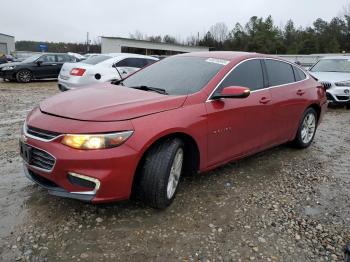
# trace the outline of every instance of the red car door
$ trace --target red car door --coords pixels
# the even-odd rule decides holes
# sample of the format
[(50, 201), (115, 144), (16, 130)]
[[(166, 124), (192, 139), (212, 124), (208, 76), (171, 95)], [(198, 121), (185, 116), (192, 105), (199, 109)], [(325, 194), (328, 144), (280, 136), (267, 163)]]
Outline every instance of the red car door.
[(270, 122), (272, 110), (272, 100), (269, 89), (264, 89), (264, 79), (260, 59), (254, 59), (243, 62), (239, 65), (227, 75), (214, 93), (215, 94), (219, 93), (224, 87), (231, 86), (241, 86), (251, 88), (251, 94), (247, 98), (235, 99), (229, 98), (214, 100), (208, 100), (206, 104), (208, 127), (207, 133), (208, 141), (208, 166), (212, 166), (239, 156), (249, 154), (257, 151), (265, 144), (269, 141), (271, 136), (270, 131), (271, 127)]
[(276, 135), (274, 139), (274, 144), (280, 144), (290, 140), (299, 124), (300, 119), (305, 109), (308, 102), (307, 95), (307, 89), (303, 81), (307, 76), (299, 69), (286, 62), (270, 59), (266, 59), (265, 62), (273, 103), (273, 112), (271, 121), (272, 129), (275, 130), (274, 134)]

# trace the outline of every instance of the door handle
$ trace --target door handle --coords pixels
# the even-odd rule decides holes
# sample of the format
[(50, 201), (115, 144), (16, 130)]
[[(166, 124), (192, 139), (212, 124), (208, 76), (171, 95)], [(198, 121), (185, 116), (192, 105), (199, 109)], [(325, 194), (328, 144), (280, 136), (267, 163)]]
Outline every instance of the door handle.
[(258, 101), (262, 104), (266, 104), (270, 102), (271, 100), (272, 99), (265, 97), (263, 97)]
[(299, 90), (297, 91), (297, 95), (303, 96), (301, 95), (305, 94), (305, 91), (301, 90)]
[(55, 66), (58, 65), (54, 63), (50, 65)]

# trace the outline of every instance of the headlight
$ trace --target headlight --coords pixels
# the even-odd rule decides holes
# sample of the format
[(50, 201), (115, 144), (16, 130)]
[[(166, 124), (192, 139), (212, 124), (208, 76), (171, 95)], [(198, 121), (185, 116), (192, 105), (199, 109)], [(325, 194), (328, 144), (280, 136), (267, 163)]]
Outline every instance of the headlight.
[(350, 80), (348, 81), (336, 82), (335, 85), (339, 87), (350, 87)]
[(123, 132), (103, 134), (68, 134), (64, 136), (61, 142), (63, 144), (73, 148), (86, 150), (110, 148), (119, 146), (125, 142), (133, 133), (133, 131), (127, 131)]
[(4, 71), (9, 70), (11, 70), (15, 69), (15, 66), (7, 66), (0, 68)]

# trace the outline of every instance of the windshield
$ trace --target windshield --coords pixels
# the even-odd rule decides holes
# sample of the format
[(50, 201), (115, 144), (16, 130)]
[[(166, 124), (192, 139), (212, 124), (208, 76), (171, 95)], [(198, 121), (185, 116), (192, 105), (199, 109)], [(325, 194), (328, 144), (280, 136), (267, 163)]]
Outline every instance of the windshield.
[(196, 57), (175, 57), (177, 56), (164, 59), (147, 67), (124, 80), (123, 84), (128, 87), (133, 87), (146, 86), (154, 88), (163, 89), (170, 95), (185, 95), (197, 92), (203, 88), (219, 71), (224, 65), (221, 63), (212, 62), (216, 60), (206, 58)]
[(24, 60), (23, 59), (23, 63), (30, 63), (35, 61), (42, 55), (40, 54), (36, 54), (38, 55), (34, 55), (29, 57)]
[(89, 64), (91, 65), (95, 65), (111, 58), (112, 58), (111, 56), (103, 55), (96, 55), (98, 56), (93, 56), (89, 57), (85, 60), (81, 61), (81, 63)]
[(313, 72), (337, 72), (350, 73), (350, 59), (322, 59), (324, 60), (320, 60), (317, 64), (315, 64), (310, 71)]

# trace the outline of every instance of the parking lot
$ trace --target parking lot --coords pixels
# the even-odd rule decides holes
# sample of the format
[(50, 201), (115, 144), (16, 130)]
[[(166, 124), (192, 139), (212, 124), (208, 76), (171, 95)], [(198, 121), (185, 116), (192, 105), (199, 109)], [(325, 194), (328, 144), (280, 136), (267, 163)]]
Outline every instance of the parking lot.
[(26, 114), (42, 100), (58, 92), (56, 81), (25, 84), (0, 82), (0, 167), (0, 255), (4, 261), (117, 261), (245, 261), (249, 260), (264, 261), (342, 261), (342, 248), (350, 239), (350, 111), (339, 108), (329, 110), (317, 133), (314, 144), (308, 149), (298, 150), (285, 146), (278, 147), (199, 176), (185, 178), (175, 201), (166, 211), (157, 211), (134, 201), (96, 206), (72, 200), (53, 197), (24, 177), (22, 169), (22, 163), (18, 155), (18, 137)]

